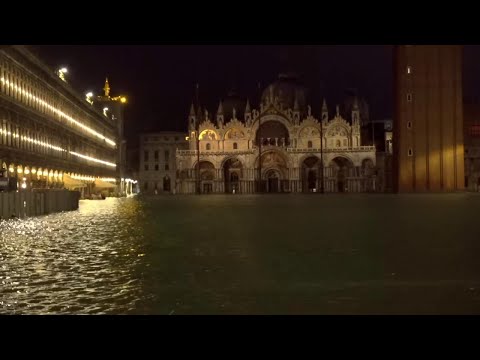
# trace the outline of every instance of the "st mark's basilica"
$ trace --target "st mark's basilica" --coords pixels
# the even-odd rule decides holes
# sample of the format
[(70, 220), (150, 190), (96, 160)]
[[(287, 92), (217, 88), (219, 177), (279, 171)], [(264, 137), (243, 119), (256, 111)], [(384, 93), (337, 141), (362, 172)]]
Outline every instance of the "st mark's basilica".
[(375, 147), (362, 145), (361, 126), (364, 104), (354, 97), (349, 107), (328, 106), (324, 98), (319, 114), (314, 114), (307, 102), (305, 89), (293, 74), (281, 74), (278, 79), (263, 90), (260, 102), (259, 109), (252, 109), (250, 102), (232, 94), (219, 104), (215, 115), (211, 116), (208, 111), (192, 104), (188, 118), (188, 132), (186, 149), (177, 148), (176, 154), (175, 194), (205, 193), (247, 193), (266, 192), (270, 193), (289, 192), (364, 192), (375, 191)]

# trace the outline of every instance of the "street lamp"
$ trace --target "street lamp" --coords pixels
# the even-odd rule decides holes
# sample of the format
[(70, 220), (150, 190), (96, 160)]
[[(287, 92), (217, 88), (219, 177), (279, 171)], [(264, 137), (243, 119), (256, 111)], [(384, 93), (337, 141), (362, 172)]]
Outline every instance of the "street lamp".
[(91, 104), (93, 104), (93, 99), (92, 101), (93, 96), (93, 92), (87, 92), (86, 95), (86, 101), (90, 103)]
[(320, 187), (320, 193), (323, 194), (324, 194), (324, 172), (323, 153), (323, 117), (320, 123), (320, 169), (321, 180)]
[(62, 81), (66, 82), (65, 74), (68, 73), (68, 69), (65, 67), (60, 68), (57, 72), (57, 73), (61, 80), (64, 80)]
[(201, 194), (201, 190), (200, 171), (200, 133), (197, 131), (196, 141), (197, 145), (197, 168), (196, 177), (197, 179), (196, 184), (196, 188), (197, 194)]

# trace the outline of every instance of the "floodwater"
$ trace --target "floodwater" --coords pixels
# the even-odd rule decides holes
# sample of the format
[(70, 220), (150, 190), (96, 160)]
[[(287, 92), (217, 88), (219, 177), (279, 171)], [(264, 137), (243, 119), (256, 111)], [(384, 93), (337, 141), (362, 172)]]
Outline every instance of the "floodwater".
[(480, 314), (480, 196), (476, 194), (416, 195), (315, 195), (257, 195), (165, 196), (81, 201), (79, 210), (35, 218), (0, 221), (0, 314), (363, 314)]

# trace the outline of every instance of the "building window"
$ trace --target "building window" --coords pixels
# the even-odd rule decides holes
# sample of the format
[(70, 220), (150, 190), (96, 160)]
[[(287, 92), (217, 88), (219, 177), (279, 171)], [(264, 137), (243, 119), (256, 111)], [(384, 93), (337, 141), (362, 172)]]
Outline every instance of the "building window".
[(149, 159), (149, 152), (148, 151), (144, 151), (144, 161), (148, 161)]
[(234, 143), (233, 144), (233, 148), (234, 150), (238, 149), (238, 146), (236, 142)]
[(412, 123), (413, 122), (409, 121), (407, 123), (407, 128), (410, 129), (412, 128)]
[(407, 74), (411, 74), (412, 72), (412, 67), (411, 66), (407, 66)]
[(147, 191), (148, 189), (148, 182), (145, 182), (144, 185), (144, 190)]
[(169, 164), (165, 164), (165, 170), (168, 171), (169, 169)]
[(343, 141), (343, 146), (346, 147), (347, 147), (347, 141), (345, 138)]
[(308, 148), (312, 148), (313, 146), (312, 141), (308, 141), (308, 145), (307, 143)]
[(413, 156), (413, 152), (412, 148), (409, 148), (408, 151), (408, 156)]
[(150, 165), (146, 164), (144, 166), (145, 171), (148, 171), (149, 170), (149, 166)]
[(157, 151), (154, 152), (154, 157), (155, 161), (158, 161), (159, 159), (159, 152)]
[(407, 95), (407, 102), (412, 102), (412, 95), (413, 94), (409, 93)]
[(169, 152), (167, 149), (164, 153), (166, 163), (169, 159)]
[(342, 141), (338, 140), (336, 142), (336, 147), (341, 147), (341, 142)]
[(206, 145), (206, 150), (211, 150), (211, 146), (208, 142)]
[(158, 171), (159, 169), (159, 165), (157, 164), (155, 164), (155, 171)]

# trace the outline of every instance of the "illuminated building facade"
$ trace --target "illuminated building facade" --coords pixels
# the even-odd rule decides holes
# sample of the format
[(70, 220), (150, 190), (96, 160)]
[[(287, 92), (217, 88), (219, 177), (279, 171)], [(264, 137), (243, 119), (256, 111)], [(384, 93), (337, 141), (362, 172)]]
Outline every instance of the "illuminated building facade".
[(395, 112), (393, 136), (394, 166), (394, 189), (398, 192), (430, 192), (455, 191), (464, 189), (464, 158), (462, 92), (462, 46), (428, 45), (395, 45), (394, 63), (395, 83)]
[(0, 51), (0, 164), (7, 169), (10, 177), (17, 177), (18, 181), (27, 188), (43, 187), (58, 188), (64, 187), (66, 178), (82, 182), (89, 187), (93, 187), (93, 182), (98, 178), (119, 184), (121, 176), (119, 169), (120, 160), (119, 149), (122, 139), (118, 123), (111, 113), (103, 113), (93, 106), (91, 99), (81, 96), (68, 85), (65, 78), (66, 68), (55, 72), (45, 65), (24, 46), (5, 46)]
[(282, 74), (277, 81), (268, 86), (262, 93), (259, 110), (250, 108), (250, 103), (232, 93), (219, 105), (214, 119), (210, 118), (208, 111), (192, 104), (188, 119), (188, 150), (176, 150), (177, 167), (176, 192), (182, 194), (202, 193), (309, 192), (358, 192), (375, 191), (375, 146), (362, 146), (360, 129), (362, 111), (356, 98), (348, 111), (338, 106), (332, 116), (324, 99), (319, 111), (320, 119), (315, 117), (306, 102), (306, 90), (293, 74)]
[(144, 134), (140, 136), (139, 163), (139, 187), (141, 192), (149, 194), (175, 193), (176, 175), (176, 150), (188, 150), (188, 143), (186, 140), (186, 133), (176, 132), (158, 132), (154, 133)]

